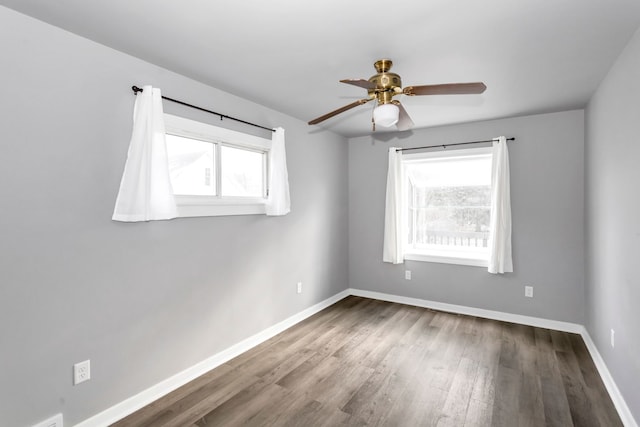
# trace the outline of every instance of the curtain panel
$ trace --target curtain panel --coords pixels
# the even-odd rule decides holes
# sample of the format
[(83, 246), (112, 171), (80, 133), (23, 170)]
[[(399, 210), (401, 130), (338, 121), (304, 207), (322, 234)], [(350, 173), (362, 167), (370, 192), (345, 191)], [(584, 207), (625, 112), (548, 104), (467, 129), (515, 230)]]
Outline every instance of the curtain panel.
[(165, 132), (161, 93), (160, 89), (144, 86), (143, 91), (137, 94), (134, 109), (133, 129), (126, 162), (112, 218), (113, 220), (130, 222), (171, 219), (177, 217), (177, 210), (169, 175), (168, 160), (165, 138)]
[(404, 194), (402, 187), (402, 151), (397, 151), (397, 147), (390, 147), (388, 154), (388, 168), (386, 192), (383, 253), (383, 261), (389, 263), (400, 264), (404, 262), (403, 238), (403, 231), (402, 198)]
[(512, 228), (510, 193), (510, 176), (508, 152), (506, 138), (502, 136), (493, 142), (492, 157), (491, 202), (488, 272), (496, 274), (500, 273), (513, 272), (511, 240)]
[(285, 132), (283, 128), (279, 127), (273, 132), (271, 149), (269, 155), (269, 192), (265, 208), (268, 216), (278, 216), (285, 215), (290, 212), (290, 197), (285, 145)]

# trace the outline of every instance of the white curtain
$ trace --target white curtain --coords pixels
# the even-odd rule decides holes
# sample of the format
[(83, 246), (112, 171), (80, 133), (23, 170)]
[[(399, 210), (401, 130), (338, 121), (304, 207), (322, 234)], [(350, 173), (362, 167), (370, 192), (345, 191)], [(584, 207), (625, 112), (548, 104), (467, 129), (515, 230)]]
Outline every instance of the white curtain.
[(290, 199), (288, 175), (286, 160), (285, 139), (285, 133), (284, 129), (279, 127), (273, 133), (272, 140), (272, 144), (269, 157), (269, 193), (266, 205), (266, 214), (272, 216), (278, 216), (285, 215), (290, 212)]
[(383, 261), (395, 264), (399, 264), (404, 262), (403, 240), (402, 201), (403, 194), (402, 185), (402, 156), (401, 151), (397, 151), (397, 147), (391, 147), (389, 150), (385, 211), (384, 234)]
[(491, 204), (491, 212), (489, 246), (489, 260), (488, 269), (489, 273), (498, 273), (513, 272), (511, 244), (511, 234), (512, 228), (510, 194), (510, 180), (508, 152), (506, 138), (502, 136), (493, 142), (492, 161)]
[(161, 95), (160, 89), (144, 86), (143, 91), (137, 94), (134, 109), (134, 124), (126, 162), (112, 219), (118, 221), (130, 222), (171, 219), (177, 217), (176, 206), (170, 181)]

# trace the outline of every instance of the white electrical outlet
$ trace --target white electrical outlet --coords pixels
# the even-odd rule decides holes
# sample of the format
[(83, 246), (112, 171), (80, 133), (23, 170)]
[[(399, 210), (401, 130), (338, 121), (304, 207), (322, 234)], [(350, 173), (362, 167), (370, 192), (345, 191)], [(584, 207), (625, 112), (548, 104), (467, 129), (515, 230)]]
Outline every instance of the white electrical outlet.
[(405, 279), (407, 280), (411, 280), (412, 276), (412, 274), (410, 270), (405, 270)]
[(298, 282), (297, 285), (297, 292), (298, 294), (302, 293), (302, 282)]
[(614, 348), (615, 346), (615, 333), (614, 329), (611, 329), (610, 333), (610, 337), (611, 347)]
[(533, 298), (533, 287), (531, 286), (525, 286), (525, 297)]
[(58, 414), (54, 416), (33, 426), (34, 427), (63, 427), (63, 416), (62, 414)]
[(74, 365), (74, 385), (76, 385), (89, 380), (91, 378), (90, 367), (90, 360), (85, 360), (87, 361), (80, 362)]

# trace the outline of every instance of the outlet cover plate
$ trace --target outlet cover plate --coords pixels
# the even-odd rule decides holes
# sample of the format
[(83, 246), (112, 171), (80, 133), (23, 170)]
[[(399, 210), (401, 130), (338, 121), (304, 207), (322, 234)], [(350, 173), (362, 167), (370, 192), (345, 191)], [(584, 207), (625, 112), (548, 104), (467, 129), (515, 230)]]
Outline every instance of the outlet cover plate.
[(531, 298), (533, 298), (533, 287), (531, 286), (525, 286), (525, 296)]
[(77, 385), (83, 382), (87, 381), (91, 378), (90, 365), (90, 360), (85, 360), (85, 361), (74, 364), (74, 385)]

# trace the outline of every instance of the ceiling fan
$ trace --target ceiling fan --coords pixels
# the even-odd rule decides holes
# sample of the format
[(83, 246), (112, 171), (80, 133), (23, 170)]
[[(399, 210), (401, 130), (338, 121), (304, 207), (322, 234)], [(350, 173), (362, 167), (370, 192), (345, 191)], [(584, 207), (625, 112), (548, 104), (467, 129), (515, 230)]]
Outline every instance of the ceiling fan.
[(402, 89), (401, 77), (397, 74), (389, 72), (392, 66), (392, 61), (388, 59), (382, 59), (373, 63), (377, 73), (368, 79), (350, 79), (340, 80), (340, 82), (357, 86), (366, 89), (368, 93), (368, 97), (354, 102), (310, 121), (309, 125), (317, 124), (360, 105), (376, 100), (377, 104), (373, 112), (372, 124), (375, 132), (375, 126), (390, 127), (394, 125), (401, 131), (410, 129), (414, 124), (407, 112), (399, 101), (393, 99), (394, 96), (403, 94), (408, 96), (423, 95), (481, 94), (487, 89), (483, 82), (439, 84), (435, 85), (409, 86)]

